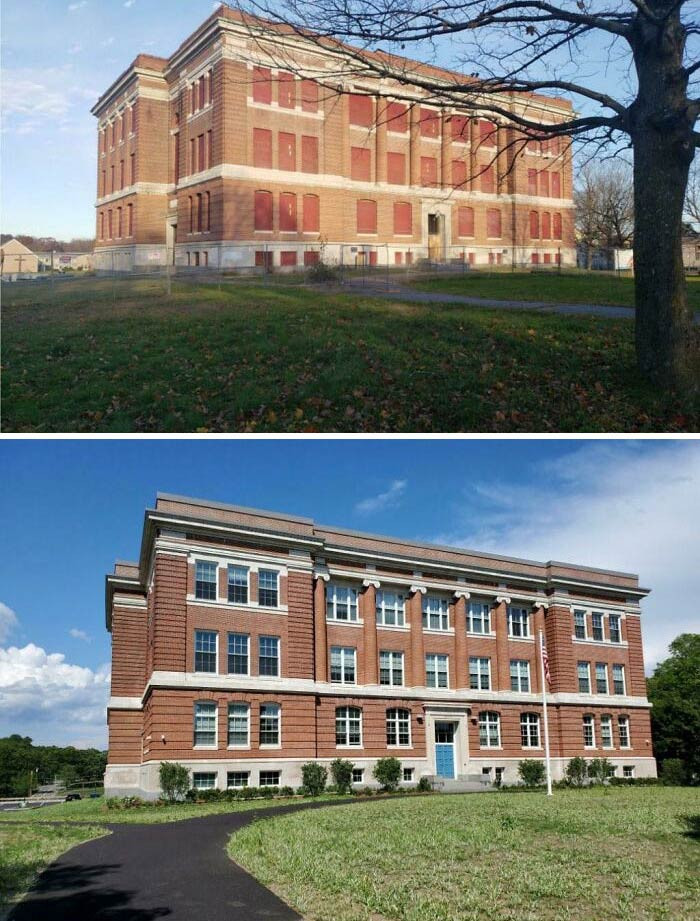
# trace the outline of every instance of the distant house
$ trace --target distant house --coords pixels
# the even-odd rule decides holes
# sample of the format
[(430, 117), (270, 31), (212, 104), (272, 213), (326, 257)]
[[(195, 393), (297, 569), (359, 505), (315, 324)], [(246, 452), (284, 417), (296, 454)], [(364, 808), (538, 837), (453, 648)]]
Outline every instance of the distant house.
[(93, 268), (93, 254), (89, 252), (72, 253), (55, 251), (53, 252), (41, 252), (37, 254), (41, 270), (48, 271), (52, 269), (55, 271), (63, 271), (67, 269), (78, 271), (91, 271)]
[(682, 241), (683, 263), (686, 270), (692, 270), (700, 272), (700, 233), (693, 228), (691, 224), (684, 224)]
[(31, 250), (13, 237), (0, 247), (0, 275), (5, 276), (32, 274), (38, 272), (38, 258)]

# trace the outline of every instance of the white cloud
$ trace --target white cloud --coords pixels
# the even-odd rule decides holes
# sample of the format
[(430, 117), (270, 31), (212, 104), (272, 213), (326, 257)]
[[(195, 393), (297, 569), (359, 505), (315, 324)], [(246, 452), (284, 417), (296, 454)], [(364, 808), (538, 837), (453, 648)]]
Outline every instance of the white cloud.
[(79, 0), (79, 2), (70, 3), (68, 6), (68, 12), (75, 12), (87, 6), (87, 0)]
[(83, 46), (79, 43), (75, 43), (66, 51), (70, 55), (74, 55), (79, 53), (83, 50)]
[(124, 7), (129, 8), (134, 5), (135, 1), (136, 0), (125, 0), (124, 4)]
[(394, 480), (386, 491), (374, 496), (366, 498), (357, 503), (355, 507), (355, 511), (365, 515), (397, 505), (406, 489), (407, 484), (407, 480)]
[(80, 629), (76, 628), (70, 628), (69, 633), (71, 637), (82, 640), (86, 642), (90, 642), (91, 638), (86, 632)]
[(698, 632), (700, 609), (697, 572), (700, 559), (700, 444), (693, 442), (658, 442), (652, 447), (647, 443), (607, 441), (584, 446), (536, 469), (545, 484), (539, 487), (515, 485), (509, 482), (476, 483), (464, 492), (467, 500), (476, 493), (480, 508), (486, 500), (491, 509), (475, 516), (473, 508), (460, 509), (461, 525), (430, 539), (438, 542), (539, 560), (557, 560), (638, 573), (641, 585), (653, 591), (642, 603), (642, 623), (647, 671), (667, 655), (668, 643), (681, 632)]
[(18, 620), (16, 614), (9, 606), (0, 601), (0, 642), (5, 642), (11, 633), (18, 626)]
[(114, 42), (115, 40), (113, 36), (110, 36), (100, 42), (101, 46), (106, 47), (111, 46)]

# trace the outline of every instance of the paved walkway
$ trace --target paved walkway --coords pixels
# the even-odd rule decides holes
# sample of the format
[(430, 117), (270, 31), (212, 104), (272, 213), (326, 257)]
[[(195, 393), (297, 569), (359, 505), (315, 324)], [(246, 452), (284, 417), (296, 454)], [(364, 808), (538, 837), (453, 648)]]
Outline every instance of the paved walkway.
[(81, 844), (62, 855), (40, 875), (34, 887), (9, 915), (9, 921), (147, 921), (161, 917), (172, 921), (299, 921), (300, 916), (228, 857), (226, 847), (229, 836), (257, 818), (337, 804), (324, 802), (214, 815), (168, 823), (141, 825), (117, 824), (107, 825), (113, 834)]

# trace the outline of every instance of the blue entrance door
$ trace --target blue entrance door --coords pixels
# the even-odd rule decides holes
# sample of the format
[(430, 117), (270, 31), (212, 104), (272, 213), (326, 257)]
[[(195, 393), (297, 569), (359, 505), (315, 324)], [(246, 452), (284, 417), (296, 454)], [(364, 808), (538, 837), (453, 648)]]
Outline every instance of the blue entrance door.
[(436, 772), (438, 776), (448, 779), (454, 779), (455, 775), (454, 768), (454, 724), (450, 723), (436, 722), (435, 731)]

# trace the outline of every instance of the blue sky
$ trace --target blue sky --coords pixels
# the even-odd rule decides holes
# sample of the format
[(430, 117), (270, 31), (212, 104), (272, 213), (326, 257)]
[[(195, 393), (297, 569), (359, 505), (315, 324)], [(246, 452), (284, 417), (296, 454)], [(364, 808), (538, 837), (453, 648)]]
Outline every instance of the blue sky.
[(116, 558), (137, 558), (144, 508), (152, 505), (159, 490), (305, 515), (324, 523), (541, 559), (556, 559), (635, 571), (654, 593), (644, 602), (644, 631), (647, 668), (665, 655), (668, 642), (682, 630), (698, 630), (697, 551), (700, 541), (700, 443), (689, 441), (583, 441), (237, 440), (5, 441), (0, 446), (0, 505), (3, 523), (0, 539), (0, 735), (17, 730), (44, 741), (105, 744), (104, 705), (108, 692), (110, 646), (104, 623), (104, 577)]

